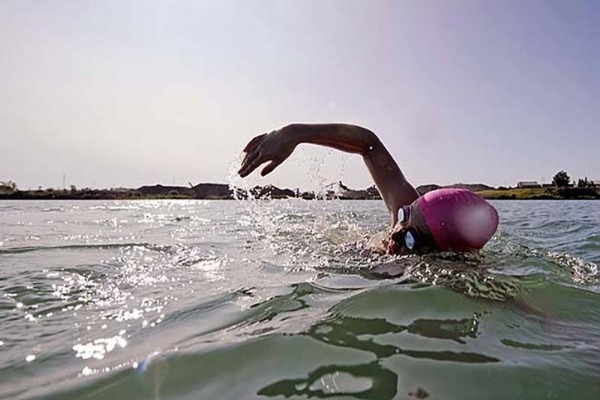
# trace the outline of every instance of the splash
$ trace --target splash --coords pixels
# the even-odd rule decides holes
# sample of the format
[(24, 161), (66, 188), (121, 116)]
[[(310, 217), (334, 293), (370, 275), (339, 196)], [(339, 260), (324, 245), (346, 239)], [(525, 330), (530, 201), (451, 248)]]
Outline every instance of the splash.
[(575, 256), (563, 253), (555, 252), (547, 252), (547, 258), (548, 260), (569, 271), (573, 281), (579, 284), (592, 285), (598, 283), (598, 266), (593, 262), (589, 262)]

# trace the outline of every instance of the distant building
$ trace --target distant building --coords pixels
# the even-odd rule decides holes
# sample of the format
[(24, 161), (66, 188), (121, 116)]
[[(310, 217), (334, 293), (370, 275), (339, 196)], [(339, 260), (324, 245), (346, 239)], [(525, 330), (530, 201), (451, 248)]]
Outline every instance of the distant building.
[(342, 181), (338, 181), (325, 186), (326, 189), (328, 189), (325, 194), (325, 198), (329, 199), (356, 200), (377, 199), (381, 199), (379, 192), (374, 185), (364, 190), (357, 190), (351, 189), (345, 185), (344, 185)]
[(600, 180), (593, 180), (589, 181), (590, 185), (593, 187), (600, 187)]
[(517, 184), (517, 188), (541, 188), (542, 186), (536, 181), (519, 181)]

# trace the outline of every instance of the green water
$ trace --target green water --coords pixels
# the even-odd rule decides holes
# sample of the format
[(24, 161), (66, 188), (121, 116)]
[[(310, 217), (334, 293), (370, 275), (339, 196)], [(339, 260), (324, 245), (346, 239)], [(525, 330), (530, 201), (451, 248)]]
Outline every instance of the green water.
[(480, 255), (460, 256), (451, 254), (399, 258), (377, 255), (369, 249), (368, 240), (388, 226), (386, 210), (379, 202), (297, 201), (219, 202), (183, 201), (144, 201), (136, 202), (0, 202), (0, 398), (89, 399), (291, 399), (328, 398), (353, 399), (565, 399), (595, 399), (600, 397), (600, 301), (597, 266), (600, 261), (600, 202), (495, 202), (501, 217), (500, 230)]

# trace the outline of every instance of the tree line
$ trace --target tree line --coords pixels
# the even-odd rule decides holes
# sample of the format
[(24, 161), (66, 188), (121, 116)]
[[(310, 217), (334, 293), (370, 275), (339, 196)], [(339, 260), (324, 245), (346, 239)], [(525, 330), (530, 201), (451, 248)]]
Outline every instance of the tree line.
[[(557, 173), (553, 176), (552, 184), (557, 187), (562, 188), (567, 187), (571, 185), (571, 179), (567, 172), (562, 170)], [(574, 179), (572, 185), (581, 188), (592, 188), (596, 187), (593, 181), (589, 180), (586, 176), (584, 179), (578, 179), (576, 186)]]

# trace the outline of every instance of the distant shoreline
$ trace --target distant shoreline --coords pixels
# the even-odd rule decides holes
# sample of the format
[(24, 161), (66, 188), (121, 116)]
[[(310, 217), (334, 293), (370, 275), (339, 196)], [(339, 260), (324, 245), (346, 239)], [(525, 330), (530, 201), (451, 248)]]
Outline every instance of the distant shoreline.
[(600, 188), (581, 188), (567, 187), (563, 188), (551, 187), (543, 187), (541, 188), (518, 188), (496, 189), (475, 192), (486, 199), (495, 200), (596, 200), (600, 199)]
[[(188, 187), (155, 185), (151, 186), (145, 186), (135, 189), (124, 188), (110, 189), (77, 189), (73, 187), (69, 189), (63, 189), (13, 190), (9, 192), (0, 192), (0, 200), (137, 200), (170, 199), (228, 200), (252, 198), (259, 199), (273, 199), (300, 198), (308, 200), (330, 200), (334, 199), (347, 200), (380, 200), (381, 198), (375, 186), (362, 190), (351, 190), (339, 182), (338, 190), (328, 190), (324, 193), (304, 192), (288, 189), (281, 189), (271, 185), (263, 186), (257, 186), (249, 190), (239, 189), (234, 190), (225, 184), (204, 183)], [(483, 197), (490, 200), (595, 200), (600, 199), (600, 188), (548, 187), (526, 188), (499, 188), (495, 189), (485, 185), (477, 184), (456, 184), (447, 187), (457, 187), (469, 189)], [(423, 185), (416, 188), (422, 194), (441, 187), (437, 185)]]

